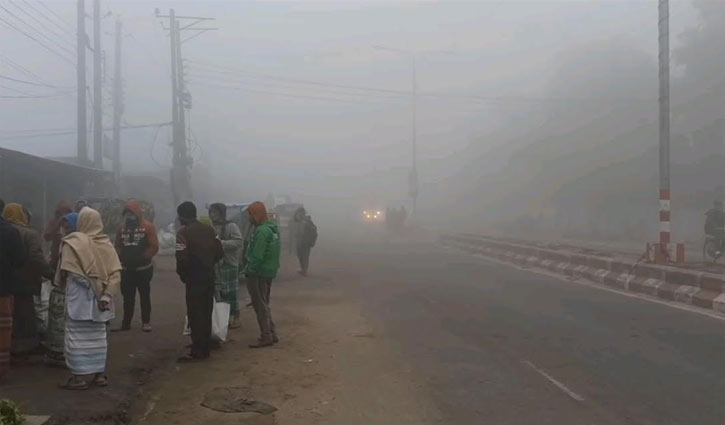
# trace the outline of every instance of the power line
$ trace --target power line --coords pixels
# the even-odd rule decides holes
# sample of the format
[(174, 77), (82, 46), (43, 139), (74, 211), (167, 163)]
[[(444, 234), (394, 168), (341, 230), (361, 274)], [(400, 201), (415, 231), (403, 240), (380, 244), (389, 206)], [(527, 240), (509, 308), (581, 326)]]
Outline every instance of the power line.
[(353, 104), (373, 104), (370, 102), (357, 101), (353, 100), (331, 97), (327, 97), (307, 95), (299, 95), (281, 92), (277, 92), (244, 87), (240, 86), (220, 85), (216, 85), (212, 83), (202, 82), (198, 82), (195, 84), (200, 84), (215, 88), (224, 89), (231, 89), (255, 93), (273, 95), (292, 98), (303, 99), (339, 102)]
[(37, 99), (52, 98), (56, 98), (66, 96), (70, 94), (71, 93), (67, 93), (65, 94), (43, 95), (30, 95), (24, 96), (4, 95), (0, 95), (0, 99)]
[[(66, 128), (54, 128), (50, 129), (42, 129), (16, 130), (9, 133), (22, 133), (20, 134), (7, 134), (0, 139), (1, 140), (26, 139), (60, 135), (75, 134), (78, 129)], [(163, 122), (159, 123), (155, 123), (134, 125), (127, 124), (121, 126), (121, 129), (137, 129), (161, 127), (170, 125), (170, 122)], [(107, 128), (102, 131), (111, 131), (111, 128)]]
[[(14, 6), (19, 10), (39, 24), (41, 29), (45, 29), (59, 39), (68, 42), (68, 40), (64, 40), (65, 35), (60, 34), (56, 31), (52, 29), (46, 24), (42, 22), (36, 17), (31, 13), (21, 7), (12, 0), (8, 0), (10, 4)], [(36, 9), (29, 3), (25, 0), (22, 1), (32, 8), (40, 15), (48, 18)], [(58, 44), (60, 47), (60, 43), (55, 43)], [(41, 31), (35, 30), (39, 32)], [(71, 53), (73, 52), (69, 50)]]
[(62, 32), (71, 37), (71, 41), (75, 38), (75, 34), (67, 28), (62, 26), (55, 21), (51, 19), (44, 13), (26, 0), (21, 0), (46, 20), (61, 30)]
[[(619, 103), (636, 102), (651, 102), (657, 99), (619, 97), (618, 98), (596, 97), (587, 98), (583, 97), (554, 97), (494, 96), (451, 94), (418, 92), (418, 97), (425, 97), (443, 99), (456, 99), (491, 103), (489, 102), (534, 103), (568, 103), (607, 102)], [(267, 79), (277, 81), (336, 88), (394, 94), (404, 96), (411, 96), (411, 91), (378, 88), (361, 86), (337, 84), (310, 80), (294, 79), (235, 69), (217, 65), (212, 65), (192, 60), (186, 60), (200, 66), (210, 72), (240, 76), (248, 78)]]
[(17, 71), (30, 77), (42, 83), (47, 84), (42, 78), (25, 67), (17, 63), (2, 55), (0, 55), (0, 60)]
[[(24, 25), (37, 33), (48, 41), (49, 41), (68, 53), (72, 56), (74, 53), (73, 51), (60, 44), (42, 32), (31, 25), (14, 13), (1, 5), (0, 4), (0, 8), (5, 11), (17, 20), (24, 24)], [(27, 14), (22, 8), (23, 12)]]
[[(375, 93), (364, 93), (322, 88), (315, 88), (296, 85), (292, 85), (289, 83), (267, 82), (260, 82), (264, 85), (275, 85), (275, 88), (299, 90), (314, 90), (318, 93), (347, 96), (361, 98), (365, 99), (366, 96), (377, 96), (383, 99), (392, 100), (407, 100), (407, 98), (402, 98), (396, 95), (390, 95)], [(213, 76), (198, 74), (190, 74), (189, 75), (192, 79), (197, 78), (232, 84), (242, 84), (249, 83), (251, 82), (228, 77)]]
[(14, 88), (2, 85), (0, 85), (0, 89), (1, 88), (12, 91), (19, 94), (26, 95), (32, 95), (31, 93), (22, 91)]
[[(45, 2), (39, 0), (38, 3), (51, 13), (57, 20), (67, 26), (67, 22), (59, 15), (52, 9), (45, 4)], [(67, 28), (72, 28), (73, 26), (71, 25)]]
[(39, 83), (23, 80), (18, 79), (2, 75), (0, 75), (0, 79), (2, 79), (12, 81), (19, 83), (35, 86), (42, 87), (54, 88), (59, 89), (72, 89), (72, 87), (66, 86), (59, 86)]
[(272, 80), (319, 86), (332, 87), (355, 90), (376, 92), (400, 95), (410, 96), (411, 92), (407, 91), (388, 89), (349, 85), (337, 84), (308, 80), (294, 79), (275, 76), (269, 74), (255, 73), (247, 71), (233, 69), (215, 65), (208, 65), (196, 61), (188, 60), (188, 61), (220, 73), (235, 74), (249, 75)]
[(56, 55), (65, 61), (75, 67), (75, 63), (62, 54), (58, 52), (41, 41), (24, 31), (0, 16), (0, 20), (12, 29), (13, 29), (40, 45), (50, 52)]

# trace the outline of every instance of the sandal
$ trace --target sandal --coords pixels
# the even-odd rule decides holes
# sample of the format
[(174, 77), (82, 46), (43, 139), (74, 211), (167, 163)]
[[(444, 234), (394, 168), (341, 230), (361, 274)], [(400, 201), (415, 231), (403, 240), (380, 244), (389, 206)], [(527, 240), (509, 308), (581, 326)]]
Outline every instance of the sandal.
[(91, 382), (94, 386), (99, 387), (107, 387), (108, 385), (108, 377), (104, 374), (97, 374), (95, 378)]
[(59, 384), (59, 388), (69, 390), (88, 390), (89, 386), (88, 382), (76, 376), (72, 376), (63, 384)]

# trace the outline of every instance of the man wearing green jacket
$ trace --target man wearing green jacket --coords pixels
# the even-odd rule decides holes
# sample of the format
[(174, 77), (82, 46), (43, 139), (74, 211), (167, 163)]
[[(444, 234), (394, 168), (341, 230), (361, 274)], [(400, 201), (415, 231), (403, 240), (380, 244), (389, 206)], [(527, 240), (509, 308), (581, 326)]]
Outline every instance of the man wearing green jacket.
[(257, 318), (260, 329), (260, 336), (257, 342), (249, 345), (250, 348), (260, 348), (270, 346), (278, 342), (274, 323), (271, 316), (270, 299), (272, 280), (276, 277), (280, 264), (280, 236), (276, 223), (269, 220), (265, 206), (260, 202), (255, 202), (248, 207), (249, 220), (255, 227), (249, 243), (245, 273), (247, 280), (247, 287)]

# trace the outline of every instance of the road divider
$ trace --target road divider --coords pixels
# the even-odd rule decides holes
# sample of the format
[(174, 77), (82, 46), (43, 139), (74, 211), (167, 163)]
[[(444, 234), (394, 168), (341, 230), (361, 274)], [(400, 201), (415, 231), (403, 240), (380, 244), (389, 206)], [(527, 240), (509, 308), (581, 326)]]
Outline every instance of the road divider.
[(725, 275), (671, 266), (657, 265), (598, 255), (590, 255), (564, 250), (541, 247), (536, 244), (478, 235), (464, 234), (447, 234), (440, 237), (443, 244), (486, 257), (493, 258), (527, 268), (542, 268), (573, 279), (583, 278), (597, 283), (618, 289), (647, 295), (669, 301), (677, 302), (725, 313)]

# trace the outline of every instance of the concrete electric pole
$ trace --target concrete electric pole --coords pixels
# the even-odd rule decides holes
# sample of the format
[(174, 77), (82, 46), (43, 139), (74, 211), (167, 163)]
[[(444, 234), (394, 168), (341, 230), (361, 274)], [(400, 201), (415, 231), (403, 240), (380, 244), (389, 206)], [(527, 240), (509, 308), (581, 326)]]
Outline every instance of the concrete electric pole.
[(86, 57), (85, 8), (84, 0), (78, 0), (77, 3), (77, 102), (77, 160), (79, 164), (86, 164), (88, 160), (87, 145), (87, 121), (86, 98)]
[[(173, 148), (172, 167), (170, 174), (171, 185), (175, 204), (192, 198), (191, 179), (190, 175), (191, 161), (188, 154), (185, 121), (185, 109), (190, 109), (184, 89), (184, 82), (183, 61), (181, 47), (183, 43), (207, 31), (215, 30), (218, 28), (198, 28), (194, 26), (200, 22), (216, 20), (214, 18), (177, 16), (172, 8), (168, 15), (160, 15), (157, 9), (156, 17), (161, 18), (169, 18), (169, 23), (171, 58), (172, 92), (171, 102), (172, 110), (172, 144)], [(181, 38), (181, 31), (192, 31), (196, 33), (183, 40)], [(184, 25), (180, 26), (179, 20), (185, 21)]]
[(680, 263), (685, 261), (684, 243), (672, 243), (671, 235), (670, 182), (670, 57), (669, 34), (669, 0), (659, 0), (658, 7), (658, 38), (659, 52), (658, 56), (659, 68), (659, 199), (660, 203), (659, 214), (659, 241), (647, 248), (649, 260), (658, 263), (676, 262)]
[(121, 175), (121, 160), (120, 156), (121, 134), (121, 117), (123, 113), (123, 88), (121, 72), (121, 68), (122, 25), (120, 19), (117, 19), (116, 23), (115, 46), (114, 75), (113, 84), (114, 82), (113, 99), (113, 164), (114, 178), (116, 185), (120, 185)]
[(94, 88), (93, 93), (94, 97), (93, 106), (93, 143), (94, 159), (93, 164), (95, 168), (103, 169), (103, 143), (102, 102), (101, 65), (101, 33), (100, 0), (94, 0), (93, 21), (94, 45), (93, 68)]
[(669, 46), (669, 0), (659, 0), (658, 24), (659, 36), (659, 181), (660, 217), (659, 242), (663, 250), (671, 240), (670, 211), (670, 93)]

